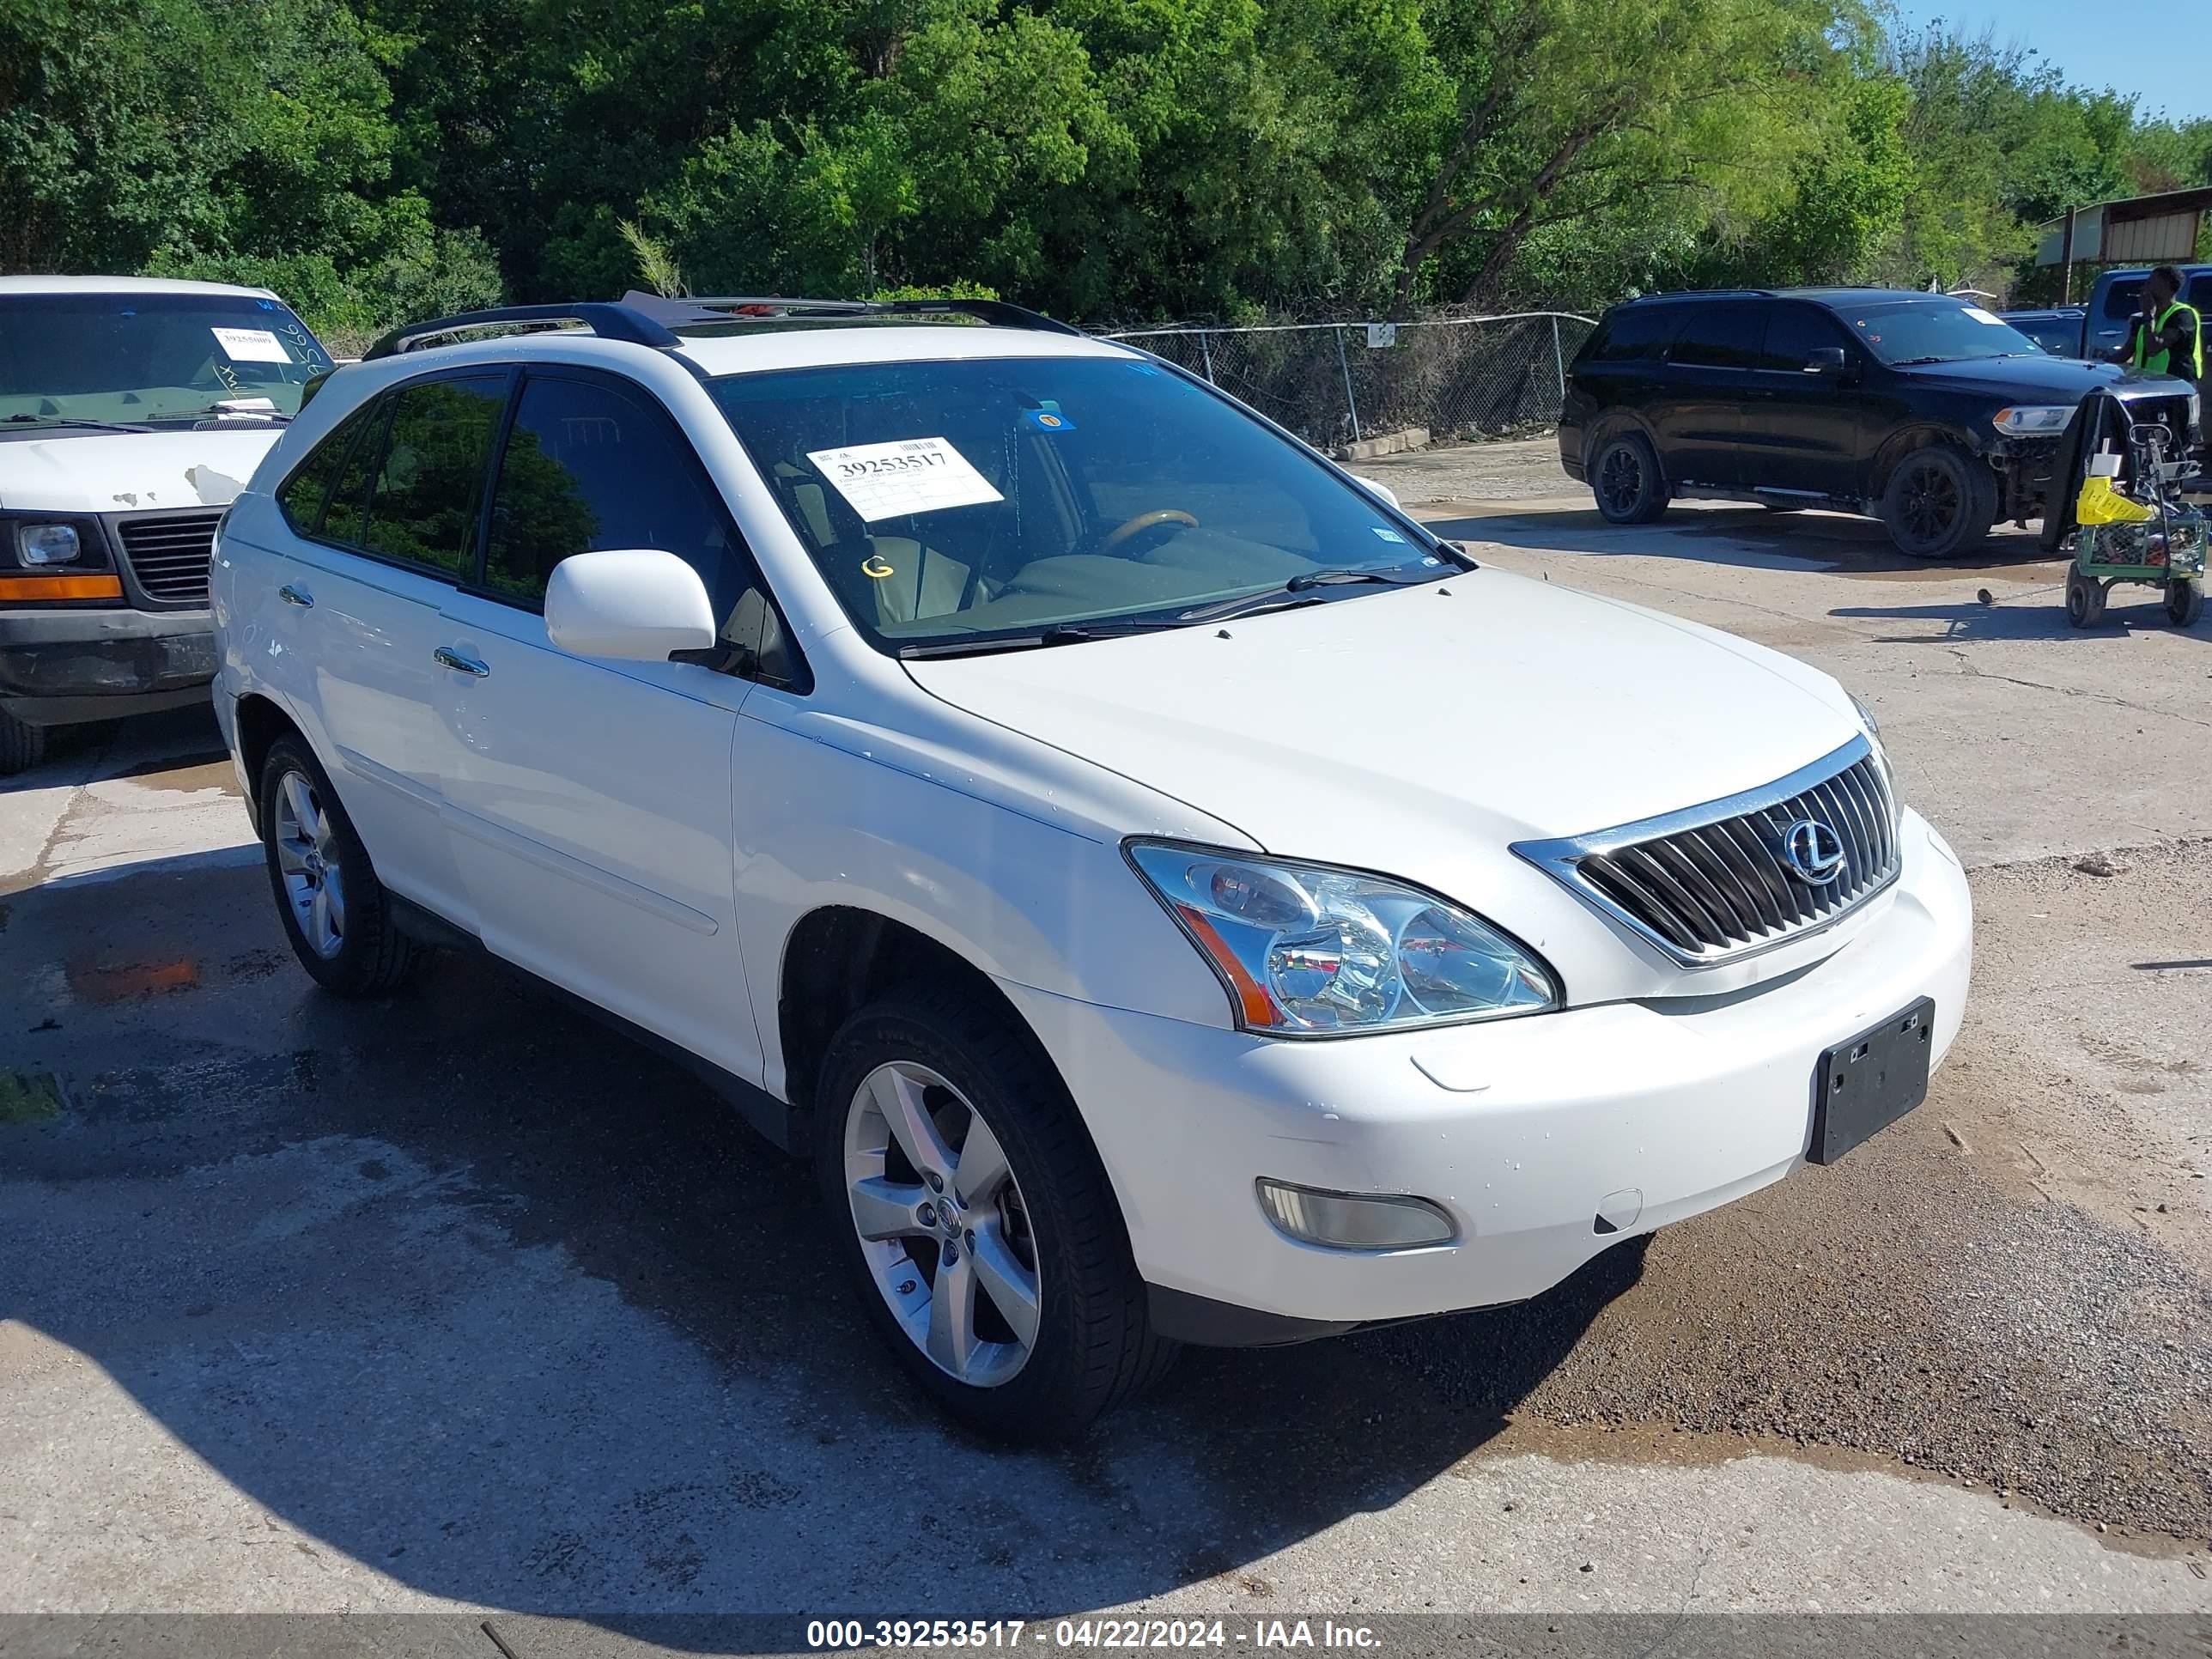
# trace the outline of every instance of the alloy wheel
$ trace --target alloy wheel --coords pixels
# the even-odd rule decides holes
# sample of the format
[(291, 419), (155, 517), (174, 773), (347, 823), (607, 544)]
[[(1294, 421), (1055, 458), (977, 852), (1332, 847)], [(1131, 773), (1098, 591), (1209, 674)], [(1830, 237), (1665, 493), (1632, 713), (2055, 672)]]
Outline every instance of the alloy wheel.
[(1027, 1363), (1037, 1341), (1042, 1289), (1028, 1210), (1000, 1140), (966, 1097), (941, 1075), (917, 1063), (896, 1061), (878, 1066), (862, 1081), (848, 1109), (844, 1139), (844, 1176), (850, 1212), (871, 1276), (905, 1335), (945, 1373), (970, 1386), (991, 1389), (1012, 1380)]
[(346, 916), (343, 878), (333, 821), (324, 807), (313, 781), (295, 769), (283, 775), (276, 792), (275, 834), (277, 863), (288, 902), (301, 935), (319, 957), (335, 958), (345, 944)]
[(1929, 462), (1911, 464), (1905, 481), (1899, 514), (1902, 528), (1917, 544), (1936, 544), (1957, 522), (1965, 507), (1958, 482), (1946, 468)]
[(1620, 442), (1607, 452), (1601, 464), (1599, 488), (1607, 506), (1615, 513), (1626, 513), (1634, 509), (1644, 484), (1642, 463), (1631, 445)]

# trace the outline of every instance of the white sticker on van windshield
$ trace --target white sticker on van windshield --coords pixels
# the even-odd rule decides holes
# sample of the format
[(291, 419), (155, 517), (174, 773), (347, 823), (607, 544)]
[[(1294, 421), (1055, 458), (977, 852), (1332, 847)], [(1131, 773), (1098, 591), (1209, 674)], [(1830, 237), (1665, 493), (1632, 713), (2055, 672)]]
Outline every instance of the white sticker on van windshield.
[(1005, 498), (945, 438), (932, 437), (810, 452), (807, 457), (866, 522), (884, 519), (1001, 501)]
[(250, 362), (289, 363), (291, 360), (284, 347), (273, 332), (266, 330), (223, 327), (211, 327), (211, 331), (225, 356), (233, 362)]
[(1964, 308), (1966, 314), (1981, 324), (2007, 327), (2001, 318), (1978, 307), (1969, 306)]

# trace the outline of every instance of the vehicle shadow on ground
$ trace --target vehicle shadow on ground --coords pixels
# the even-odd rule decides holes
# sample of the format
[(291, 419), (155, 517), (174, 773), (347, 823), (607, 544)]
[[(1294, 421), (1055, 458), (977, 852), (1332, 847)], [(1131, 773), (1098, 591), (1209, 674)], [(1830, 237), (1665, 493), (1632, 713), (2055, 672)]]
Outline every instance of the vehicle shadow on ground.
[[(0, 1312), (86, 1355), (128, 1395), (100, 1407), (81, 1378), (58, 1414), (112, 1413), (112, 1443), (149, 1446), (166, 1434), (191, 1455), (118, 1474), (112, 1493), (83, 1469), (19, 1468), (17, 1485), (67, 1490), (115, 1536), (196, 1528), (208, 1505), (203, 1463), (311, 1555), (334, 1550), (418, 1593), (521, 1613), (574, 1615), (613, 1627), (638, 1614), (761, 1612), (1056, 1614), (1206, 1585), (1208, 1606), (1269, 1593), (1263, 1559), (1359, 1512), (1389, 1507), (1479, 1449), (1642, 1268), (1641, 1240), (1613, 1250), (1540, 1302), (1450, 1322), (1479, 1385), (1446, 1404), (1358, 1340), (1263, 1352), (1192, 1352), (1159, 1394), (1064, 1451), (1007, 1454), (947, 1429), (894, 1370), (829, 1258), (813, 1182), (685, 1073), (476, 959), (442, 957), (408, 994), (380, 1005), (343, 1004), (312, 989), (285, 950), (258, 867), (155, 872), (14, 894), (6, 938), (16, 974), (0, 990), (6, 1053), (62, 1079), (64, 1112), (0, 1127), (0, 1259), (40, 1262)], [(331, 1606), (330, 1571), (275, 1551), (252, 1594)], [(185, 1541), (177, 1583), (228, 1584), (243, 1556)], [(134, 1596), (159, 1600), (160, 1582), (118, 1568)]]
[(1838, 619), (1887, 621), (1899, 623), (1940, 624), (1942, 629), (1872, 636), (1875, 643), (1923, 643), (1934, 639), (1948, 643), (2013, 641), (2094, 641), (2129, 635), (2163, 632), (2212, 641), (2212, 628), (2178, 629), (2166, 617), (2162, 594), (2152, 588), (2123, 586), (2113, 591), (2104, 618), (2094, 627), (2078, 629), (2069, 622), (2061, 586), (2028, 596), (2009, 596), (1993, 605), (1978, 601), (1899, 606), (1844, 606), (1827, 613)]
[(2003, 575), (2049, 561), (2033, 531), (2002, 528), (1978, 545), (1944, 560), (1926, 562), (1899, 553), (1876, 521), (1829, 513), (1779, 514), (1759, 507), (1680, 507), (1650, 526), (1609, 525), (1594, 509), (1552, 506), (1528, 509), (1502, 505), (1499, 512), (1444, 518), (1422, 514), (1428, 529), (1448, 539), (1493, 543), (1532, 551), (1603, 556), (1628, 556), (1680, 560), (1723, 566), (1929, 580), (1984, 571)]

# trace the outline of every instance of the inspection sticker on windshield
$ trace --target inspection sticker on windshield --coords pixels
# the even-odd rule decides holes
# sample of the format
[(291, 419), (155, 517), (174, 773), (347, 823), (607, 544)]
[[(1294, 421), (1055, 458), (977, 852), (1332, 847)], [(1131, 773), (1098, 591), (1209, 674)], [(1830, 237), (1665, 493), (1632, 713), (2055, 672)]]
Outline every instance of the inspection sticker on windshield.
[(1005, 498), (944, 437), (931, 437), (811, 452), (806, 456), (866, 522), (1001, 500)]
[(2007, 326), (2001, 318), (1978, 307), (1969, 306), (1964, 307), (1965, 314), (1979, 323), (1990, 325)]
[(284, 364), (291, 361), (283, 344), (272, 331), (266, 330), (216, 326), (210, 331), (226, 356), (233, 362), (261, 362)]

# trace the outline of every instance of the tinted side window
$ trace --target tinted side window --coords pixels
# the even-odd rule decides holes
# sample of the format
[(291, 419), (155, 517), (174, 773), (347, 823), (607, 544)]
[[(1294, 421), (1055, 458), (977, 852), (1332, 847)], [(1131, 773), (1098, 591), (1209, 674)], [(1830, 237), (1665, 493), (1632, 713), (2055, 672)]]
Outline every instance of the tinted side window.
[(2191, 279), (2185, 290), (2186, 302), (2201, 313), (2212, 307), (2212, 273), (2199, 274)]
[(2113, 283), (2106, 293), (2102, 313), (2107, 320), (2121, 321), (2132, 318), (2137, 311), (2146, 278), (2133, 278)]
[(1602, 334), (1594, 342), (1588, 361), (1598, 362), (1624, 362), (1656, 359), (1662, 354), (1686, 307), (1674, 305), (1619, 307), (1607, 318)]
[(1803, 372), (1814, 350), (1829, 348), (1848, 348), (1849, 343), (1834, 322), (1812, 306), (1784, 303), (1773, 306), (1770, 312), (1760, 366), (1770, 370)]
[(1758, 366), (1765, 307), (1758, 302), (1734, 301), (1682, 308), (1687, 313), (1669, 356), (1672, 362), (1690, 366), (1744, 369)]
[(506, 376), (492, 374), (418, 383), (401, 388), (392, 397), (392, 411), (359, 544), (374, 553), (459, 576), (472, 576), (484, 481), (506, 395)]
[(362, 423), (362, 434), (349, 452), (331, 494), (320, 528), (321, 539), (352, 545), (361, 545), (368, 498), (383, 450), (393, 398), (386, 393), (353, 417)]
[(276, 498), (289, 525), (296, 532), (304, 536), (316, 535), (332, 482), (368, 420), (368, 410), (356, 410), (316, 445), (276, 491)]
[(720, 616), (727, 616), (738, 594), (733, 544), (720, 501), (712, 498), (689, 442), (659, 407), (602, 382), (533, 375), (526, 380), (498, 477), (484, 581), (497, 592), (528, 600), (541, 599), (554, 566), (574, 553), (621, 549), (657, 549), (676, 554), (698, 570)]

